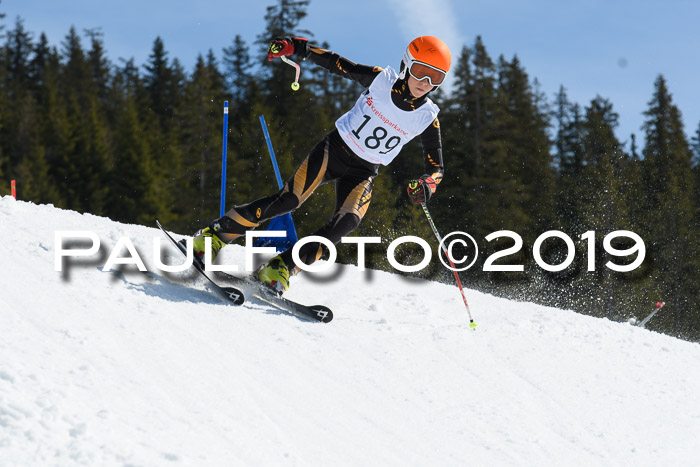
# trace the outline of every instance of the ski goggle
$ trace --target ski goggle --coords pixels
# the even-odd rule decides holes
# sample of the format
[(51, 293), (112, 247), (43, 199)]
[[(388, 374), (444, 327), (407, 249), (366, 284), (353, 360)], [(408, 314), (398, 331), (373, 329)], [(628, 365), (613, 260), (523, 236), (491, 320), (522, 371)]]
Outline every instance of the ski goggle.
[(408, 69), (409, 74), (414, 78), (419, 81), (427, 79), (432, 86), (438, 86), (443, 83), (446, 75), (444, 71), (437, 68), (421, 62), (412, 61)]

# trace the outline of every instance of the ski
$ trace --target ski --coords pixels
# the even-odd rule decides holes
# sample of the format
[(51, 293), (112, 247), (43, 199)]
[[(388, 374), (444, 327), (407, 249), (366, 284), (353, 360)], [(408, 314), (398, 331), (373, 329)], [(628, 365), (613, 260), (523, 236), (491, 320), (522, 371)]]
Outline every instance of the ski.
[(281, 296), (275, 291), (263, 284), (253, 278), (247, 277), (238, 277), (220, 271), (221, 276), (230, 282), (244, 290), (247, 294), (254, 297), (263, 302), (283, 311), (286, 311), (299, 317), (305, 318), (320, 322), (327, 323), (333, 319), (333, 312), (327, 306), (319, 305), (307, 306)]
[[(221, 296), (234, 305), (242, 305), (245, 301), (245, 296), (243, 292), (237, 288), (234, 287), (222, 286), (209, 277), (203, 269), (199, 265), (196, 260), (193, 263), (194, 268), (208, 280), (217, 292)], [(177, 242), (163, 227), (156, 218), (156, 224), (163, 233), (177, 249), (181, 253), (187, 258), (187, 253), (183, 245)]]
[[(195, 257), (193, 261), (193, 267), (208, 280), (220, 295), (230, 302), (236, 305), (242, 305), (245, 301), (246, 294), (280, 310), (285, 311), (299, 317), (325, 323), (330, 322), (333, 318), (333, 314), (329, 307), (321, 305), (307, 306), (280, 296), (273, 290), (252, 278), (242, 278), (221, 272), (220, 273), (227, 281), (239, 287), (232, 287), (222, 285), (210, 277)], [(186, 257), (187, 253), (184, 245), (173, 238), (156, 218), (156, 223), (159, 228), (180, 253)]]

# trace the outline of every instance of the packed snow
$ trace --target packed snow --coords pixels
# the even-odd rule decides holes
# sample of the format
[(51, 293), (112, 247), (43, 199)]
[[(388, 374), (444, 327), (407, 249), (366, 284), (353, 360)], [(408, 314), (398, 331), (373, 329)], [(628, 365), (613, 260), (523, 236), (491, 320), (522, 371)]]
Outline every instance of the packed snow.
[[(253, 300), (238, 308), (222, 301), (196, 272), (167, 273), (154, 269), (154, 240), (163, 236), (154, 226), (125, 225), (105, 218), (2, 197), (0, 203), (0, 466), (195, 466), (548, 466), (700, 466), (700, 346), (633, 326), (539, 305), (505, 300), (471, 290), (466, 291), (477, 328), (472, 332), (457, 287), (340, 265), (329, 273), (305, 274), (293, 278), (288, 297), (308, 304), (328, 304), (336, 316), (329, 325), (306, 321)], [(56, 231), (92, 231), (100, 238), (100, 250), (89, 256), (56, 261)], [(130, 239), (150, 272), (142, 272), (130, 264), (105, 273), (103, 265), (122, 236)], [(223, 250), (222, 263), (243, 265), (243, 247), (232, 245)], [(162, 249), (173, 265), (182, 260), (164, 238)], [(81, 241), (70, 247), (86, 248), (91, 242)], [(125, 247), (115, 256), (129, 258)]]

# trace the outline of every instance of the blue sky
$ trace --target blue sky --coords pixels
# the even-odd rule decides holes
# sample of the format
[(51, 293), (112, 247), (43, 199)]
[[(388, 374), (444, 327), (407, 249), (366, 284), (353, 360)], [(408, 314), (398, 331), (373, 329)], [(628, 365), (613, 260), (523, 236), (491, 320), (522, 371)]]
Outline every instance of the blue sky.
[[(333, 50), (360, 63), (397, 67), (404, 49), (410, 40), (419, 35), (437, 35), (448, 43), (456, 60), (462, 46), (473, 44), (475, 37), (481, 35), (489, 53), (494, 59), (503, 54), (508, 60), (517, 54), (529, 75), (539, 79), (542, 91), (551, 99), (561, 84), (566, 87), (571, 100), (585, 106), (598, 94), (611, 100), (620, 116), (618, 135), (625, 142), (633, 131), (642, 145), (643, 112), (652, 96), (654, 79), (661, 73), (666, 77), (675, 102), (682, 111), (687, 134), (695, 134), (700, 120), (700, 62), (697, 58), (697, 49), (700, 44), (700, 2), (687, 0), (645, 1), (616, 0), (576, 2), (537, 0), (527, 2), (512, 0), (342, 0), (312, 0), (302, 27), (313, 32), (315, 40), (328, 42)], [(253, 2), (246, 0), (109, 0), (1, 0), (0, 12), (7, 13), (4, 24), (10, 28), (18, 15), (22, 18), (26, 29), (35, 33), (45, 32), (53, 45), (59, 45), (72, 25), (78, 30), (101, 27), (109, 59), (116, 63), (120, 57), (133, 58), (139, 66), (146, 62), (156, 35), (161, 37), (171, 58), (177, 57), (190, 71), (198, 54), (212, 49), (219, 58), (222, 48), (229, 45), (238, 33), (251, 45), (263, 29), (266, 8), (272, 1)]]

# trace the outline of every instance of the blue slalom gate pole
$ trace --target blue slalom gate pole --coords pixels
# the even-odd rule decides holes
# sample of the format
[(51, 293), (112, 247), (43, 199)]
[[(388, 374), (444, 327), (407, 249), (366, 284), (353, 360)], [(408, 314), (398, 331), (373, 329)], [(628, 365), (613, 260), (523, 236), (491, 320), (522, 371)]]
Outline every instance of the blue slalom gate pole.
[(282, 189), (283, 183), (279, 169), (274, 152), (271, 141), (268, 131), (264, 116), (262, 115), (259, 117), (268, 148), (277, 180), (279, 189)]
[[(254, 246), (274, 246), (279, 252), (292, 246), (298, 239), (295, 227), (290, 213), (286, 213), (273, 219), (268, 226), (268, 230), (283, 230), (287, 232), (287, 238), (267, 237), (260, 237)], [(283, 183), (270, 138), (265, 120), (263, 114), (259, 118), (266, 141), (277, 180), (279, 189), (283, 189)]]
[(220, 217), (224, 217), (226, 206), (226, 189), (227, 167), (227, 145), (228, 123), (228, 101), (224, 101), (224, 116), (223, 139), (222, 164), (221, 189), (220, 212)]

